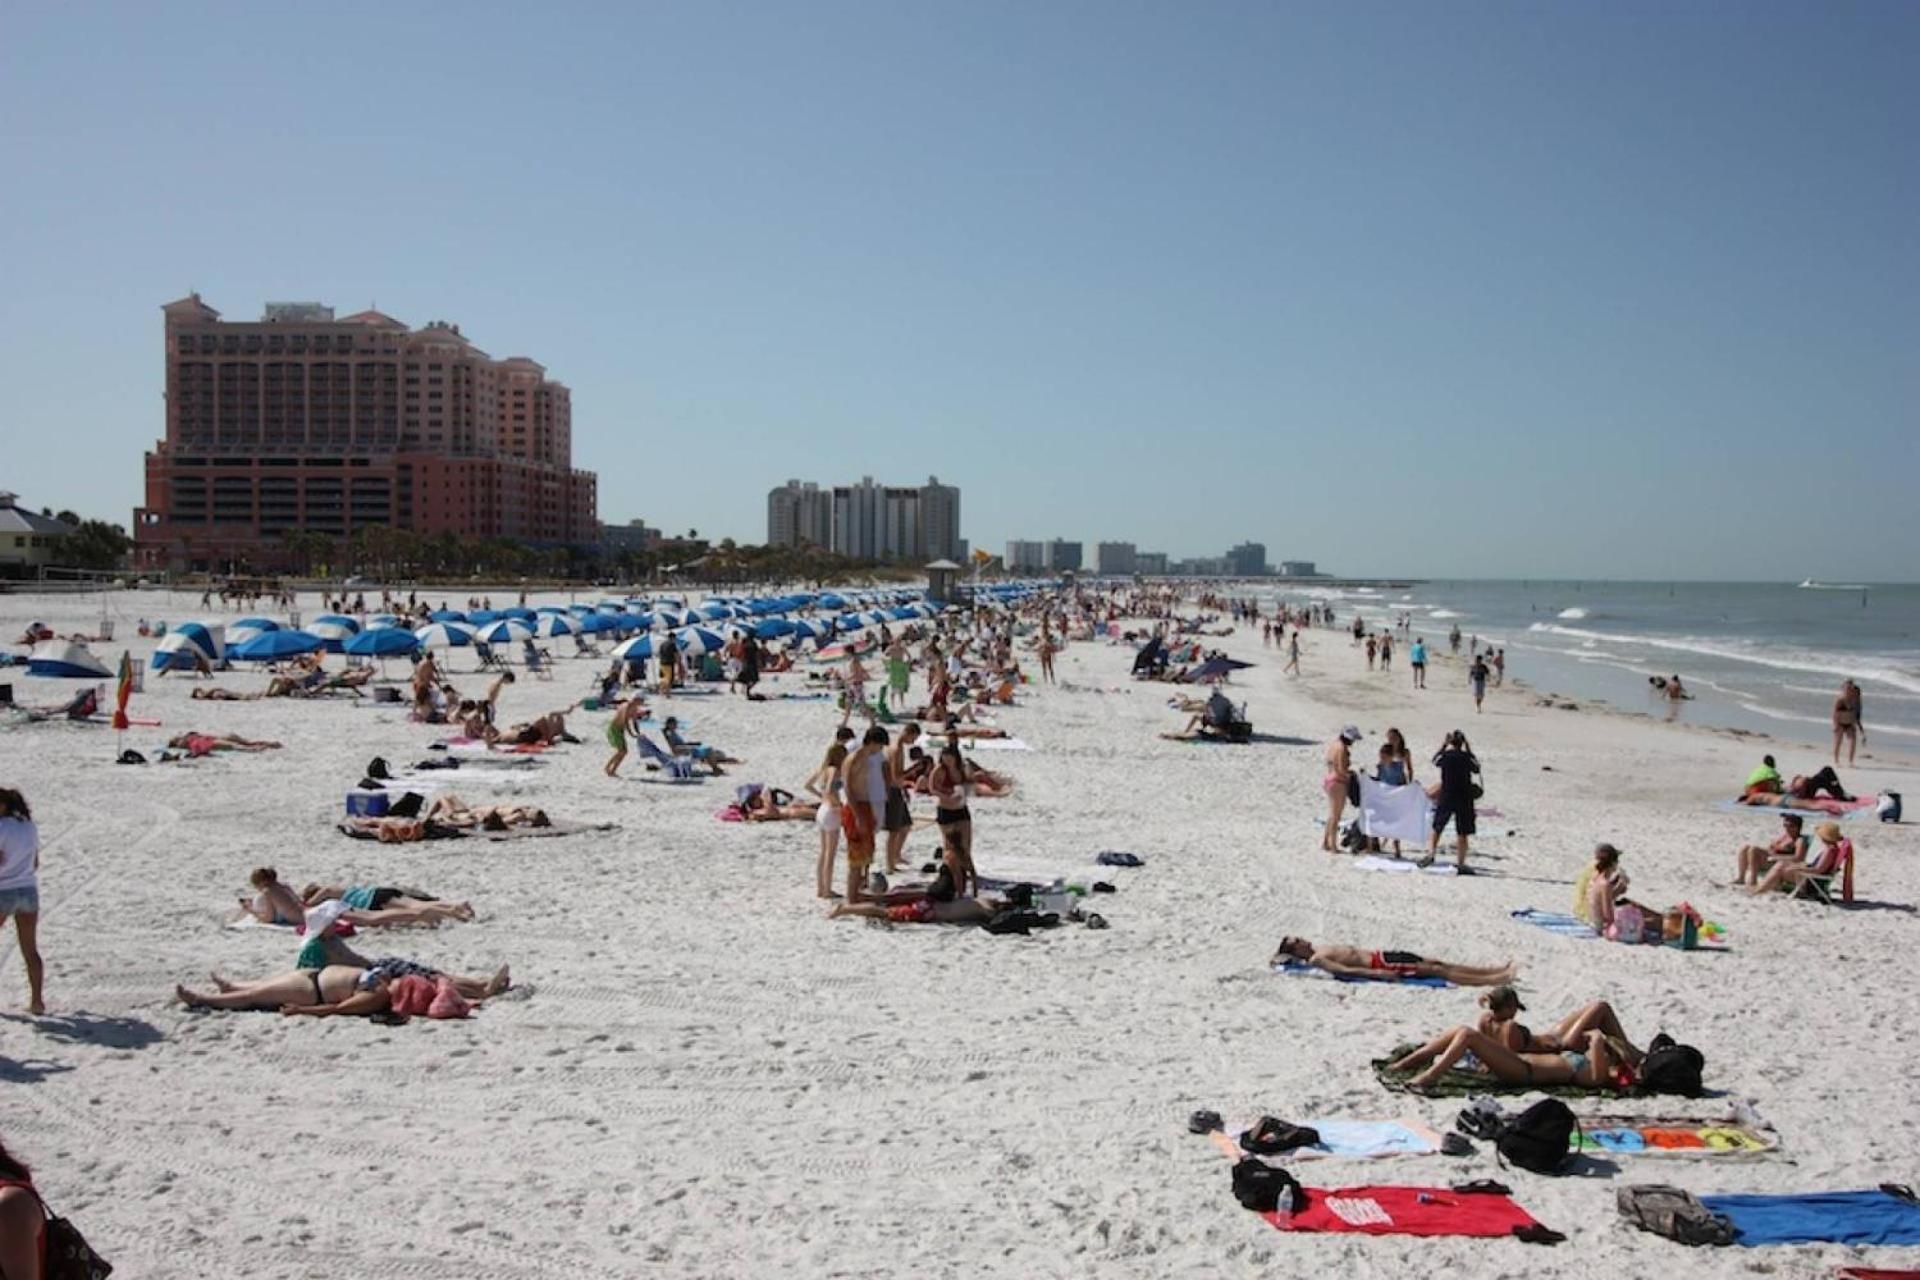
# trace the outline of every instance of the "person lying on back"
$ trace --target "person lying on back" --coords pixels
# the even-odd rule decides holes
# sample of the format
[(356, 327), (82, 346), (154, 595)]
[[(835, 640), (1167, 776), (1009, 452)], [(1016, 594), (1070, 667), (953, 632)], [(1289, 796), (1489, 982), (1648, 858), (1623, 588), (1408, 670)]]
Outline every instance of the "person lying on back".
[(1464, 986), (1498, 986), (1511, 983), (1518, 967), (1511, 961), (1500, 967), (1462, 965), (1430, 960), (1410, 952), (1366, 950), (1350, 945), (1330, 944), (1317, 946), (1304, 938), (1289, 936), (1283, 938), (1273, 958), (1273, 964), (1302, 963), (1340, 977), (1393, 981), (1417, 977), (1433, 977)]

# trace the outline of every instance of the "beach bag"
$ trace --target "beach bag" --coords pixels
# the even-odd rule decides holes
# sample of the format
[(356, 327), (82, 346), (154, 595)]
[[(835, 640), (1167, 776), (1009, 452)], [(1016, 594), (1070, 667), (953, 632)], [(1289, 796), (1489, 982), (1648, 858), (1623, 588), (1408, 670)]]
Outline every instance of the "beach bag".
[(1494, 1142), (1500, 1159), (1535, 1173), (1554, 1174), (1559, 1172), (1570, 1157), (1577, 1123), (1572, 1110), (1563, 1102), (1554, 1098), (1546, 1098), (1532, 1105), (1502, 1125)]
[(44, 1280), (104, 1280), (113, 1273), (113, 1267), (90, 1246), (79, 1231), (69, 1220), (54, 1214), (36, 1189), (29, 1185), (14, 1183), (30, 1191), (38, 1202), (46, 1220), (44, 1228), (45, 1264), (41, 1271)]
[(1305, 1204), (1304, 1189), (1287, 1170), (1269, 1165), (1249, 1156), (1237, 1162), (1232, 1169), (1232, 1185), (1235, 1198), (1243, 1207), (1256, 1212), (1282, 1211), (1292, 1213)]
[(1631, 905), (1624, 905), (1617, 910), (1611, 931), (1618, 942), (1637, 945), (1642, 939), (1645, 928), (1645, 919), (1640, 909)]
[(1616, 1208), (1623, 1219), (1642, 1230), (1655, 1233), (1689, 1246), (1732, 1244), (1736, 1233), (1729, 1219), (1707, 1209), (1697, 1197), (1676, 1187), (1662, 1184), (1639, 1184), (1617, 1188)]
[(1685, 950), (1696, 949), (1698, 941), (1699, 918), (1686, 903), (1668, 910), (1662, 921), (1662, 939), (1665, 944)]
[(1359, 806), (1361, 802), (1361, 796), (1358, 775), (1355, 771), (1349, 770), (1346, 781), (1347, 803)]
[(1902, 813), (1902, 799), (1899, 793), (1891, 790), (1883, 792), (1877, 808), (1878, 819), (1884, 823), (1897, 823), (1901, 821)]
[(1694, 1047), (1677, 1043), (1671, 1036), (1661, 1033), (1652, 1040), (1638, 1071), (1638, 1088), (1641, 1093), (1699, 1097), (1703, 1091), (1704, 1056)]

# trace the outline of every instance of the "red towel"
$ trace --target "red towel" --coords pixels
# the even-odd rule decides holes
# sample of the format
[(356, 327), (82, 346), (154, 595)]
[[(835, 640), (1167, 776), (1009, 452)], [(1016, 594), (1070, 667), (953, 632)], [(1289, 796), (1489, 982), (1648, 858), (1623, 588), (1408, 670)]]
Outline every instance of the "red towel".
[(1261, 1215), (1282, 1231), (1341, 1232), (1435, 1236), (1502, 1237), (1538, 1223), (1506, 1194), (1462, 1194), (1446, 1188), (1403, 1186), (1361, 1186), (1332, 1189), (1305, 1188), (1306, 1207), (1291, 1215), (1272, 1211)]

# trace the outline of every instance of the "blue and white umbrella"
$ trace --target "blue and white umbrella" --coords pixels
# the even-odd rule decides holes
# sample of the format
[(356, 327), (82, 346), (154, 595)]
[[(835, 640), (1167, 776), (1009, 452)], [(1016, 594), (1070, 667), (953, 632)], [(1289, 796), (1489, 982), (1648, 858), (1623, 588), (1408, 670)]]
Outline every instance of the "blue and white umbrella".
[(841, 595), (829, 592), (819, 595), (814, 602), (823, 608), (838, 609), (846, 607), (848, 601)]
[(506, 615), (498, 611), (483, 609), (468, 612), (465, 621), (476, 628), (483, 627), (500, 619)]
[(588, 634), (599, 634), (618, 631), (622, 628), (620, 622), (610, 615), (595, 613), (591, 613), (578, 619), (576, 624), (579, 631)]
[(320, 638), (308, 632), (296, 630), (274, 630), (257, 634), (228, 650), (229, 658), (246, 661), (279, 661), (298, 655), (315, 653), (324, 647)]
[(439, 649), (470, 646), (473, 642), (473, 630), (458, 622), (438, 621), (417, 629), (413, 633), (425, 649)]
[(733, 616), (732, 605), (724, 601), (710, 600), (701, 605), (696, 612), (702, 618), (708, 620), (722, 620)]
[(793, 622), (791, 634), (808, 639), (816, 639), (834, 635), (834, 628), (830, 621), (813, 619), (804, 619)]
[(510, 645), (531, 638), (534, 630), (526, 623), (517, 619), (501, 618), (482, 627), (475, 633), (476, 641), (492, 645)]
[(502, 616), (515, 618), (525, 622), (532, 623), (541, 611), (523, 606), (512, 606), (499, 611)]
[(691, 626), (675, 634), (674, 638), (682, 655), (699, 656), (720, 651), (725, 647), (726, 639), (719, 633), (703, 627)]
[(359, 633), (359, 624), (352, 619), (341, 615), (321, 615), (313, 620), (306, 629), (320, 638), (329, 652), (341, 652), (345, 640)]
[(783, 618), (769, 618), (751, 624), (752, 633), (761, 639), (771, 639), (794, 634), (801, 625)]
[(468, 620), (467, 615), (459, 610), (434, 610), (429, 616), (432, 623), (444, 623), (465, 624)]
[(552, 638), (575, 634), (581, 630), (580, 624), (564, 613), (543, 613), (534, 624), (534, 634), (543, 638)]
[(346, 655), (385, 658), (411, 655), (419, 651), (422, 643), (412, 631), (396, 627), (384, 627), (364, 631), (346, 640), (342, 648)]
[(398, 628), (403, 626), (402, 620), (398, 616), (388, 613), (370, 616), (365, 625), (367, 631)]
[(610, 656), (617, 660), (626, 661), (636, 661), (653, 657), (655, 637), (651, 634), (642, 634), (613, 647)]

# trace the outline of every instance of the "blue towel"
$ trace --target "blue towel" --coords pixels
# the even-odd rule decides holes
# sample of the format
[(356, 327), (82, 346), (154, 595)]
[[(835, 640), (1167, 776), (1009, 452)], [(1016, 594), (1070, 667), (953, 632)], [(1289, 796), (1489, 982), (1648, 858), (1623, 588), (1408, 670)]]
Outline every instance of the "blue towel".
[(1452, 985), (1438, 977), (1410, 977), (1400, 978), (1386, 977), (1375, 979), (1337, 975), (1300, 961), (1282, 961), (1271, 964), (1272, 972), (1282, 976), (1333, 978), (1345, 982), (1438, 988), (1444, 988)]
[(1743, 804), (1737, 799), (1718, 802), (1714, 807), (1717, 811), (1761, 814), (1773, 816), (1784, 814), (1796, 815), (1810, 821), (1829, 821), (1844, 822), (1863, 814), (1875, 812), (1874, 806), (1869, 805), (1838, 813), (1831, 813), (1821, 809), (1808, 809), (1774, 806), (1756, 806)]
[(1789, 1195), (1727, 1195), (1699, 1197), (1709, 1211), (1727, 1216), (1736, 1230), (1735, 1244), (1745, 1246), (1809, 1243), (1833, 1243), (1859, 1245), (1920, 1245), (1920, 1204), (1880, 1190)]
[(1585, 922), (1569, 914), (1529, 908), (1510, 911), (1512, 918), (1565, 936), (1583, 939), (1594, 939), (1601, 936)]

